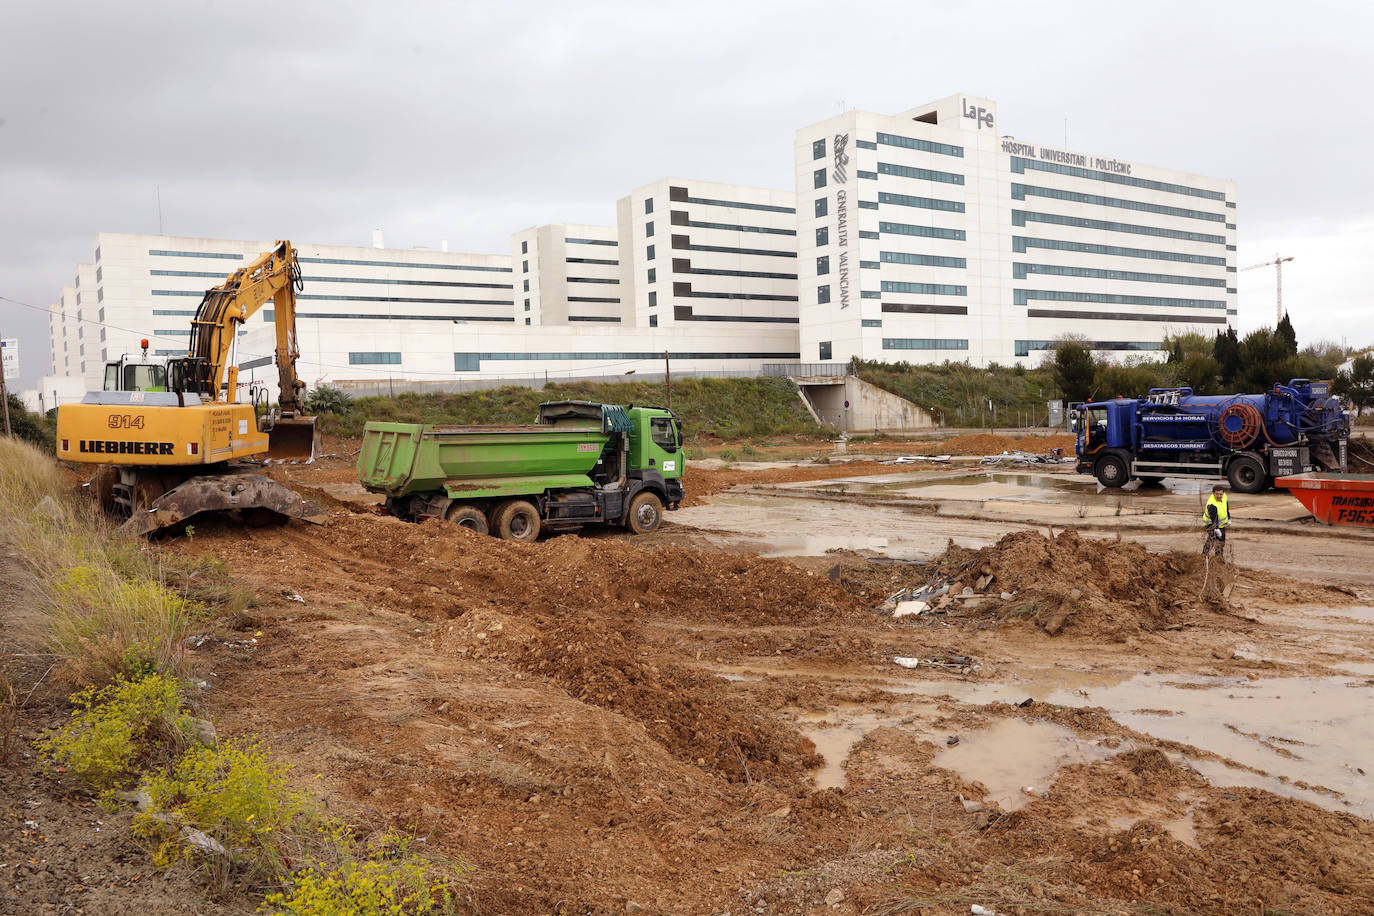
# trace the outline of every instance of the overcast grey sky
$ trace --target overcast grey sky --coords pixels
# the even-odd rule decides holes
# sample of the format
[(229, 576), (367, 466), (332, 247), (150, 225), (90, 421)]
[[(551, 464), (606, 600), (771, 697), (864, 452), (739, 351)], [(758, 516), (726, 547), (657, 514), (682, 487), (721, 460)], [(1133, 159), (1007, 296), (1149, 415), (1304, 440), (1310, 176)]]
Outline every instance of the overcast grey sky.
[[(506, 252), (511, 231), (546, 222), (614, 223), (614, 201), (635, 186), (668, 176), (791, 188), (793, 131), (848, 107), (891, 113), (959, 91), (992, 98), (999, 104), (999, 129), (1031, 142), (1062, 145), (1066, 117), (1070, 149), (1238, 180), (1239, 266), (1286, 254), (1285, 299), (1301, 341), (1324, 338), (1374, 344), (1374, 187), (1369, 103), (1374, 75), (1368, 52), (1374, 6), (1352, 2), (952, 3), (904, 2), (510, 3), (198, 0), (118, 3), (6, 0), (0, 48), (0, 296), (47, 308), (93, 251), (96, 232), (157, 232), (160, 187), (163, 232), (180, 235), (367, 245), (378, 226), (392, 248), (449, 242), (451, 250)], [(47, 315), (0, 300), (0, 334), (21, 339), (24, 388), (50, 370)], [(1241, 331), (1274, 321), (1273, 270), (1239, 273)]]

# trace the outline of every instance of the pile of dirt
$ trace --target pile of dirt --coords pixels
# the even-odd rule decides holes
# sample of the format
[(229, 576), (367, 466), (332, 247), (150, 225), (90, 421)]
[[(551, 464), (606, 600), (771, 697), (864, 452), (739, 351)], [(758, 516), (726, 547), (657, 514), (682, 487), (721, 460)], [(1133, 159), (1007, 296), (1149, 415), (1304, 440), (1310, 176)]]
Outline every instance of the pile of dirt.
[(1374, 469), (1374, 445), (1367, 436), (1361, 435), (1348, 439), (1348, 465), (1350, 470), (1354, 472), (1367, 472)]
[(969, 588), (976, 596), (968, 599), (953, 598), (948, 606), (1008, 620), (1029, 619), (1052, 636), (1069, 629), (1074, 635), (1092, 638), (1123, 638), (1133, 632), (1158, 630), (1179, 624), (1191, 612), (1224, 608), (1228, 569), (1219, 563), (1209, 568), (1200, 555), (1176, 553), (1154, 554), (1136, 542), (1086, 539), (1070, 528), (1051, 538), (1037, 531), (1021, 531), (1006, 535), (993, 546), (975, 551), (952, 546), (934, 567), (949, 580), (951, 597)]
[(533, 638), (519, 646), (506, 662), (553, 681), (581, 701), (633, 718), (671, 755), (687, 763), (708, 768), (734, 783), (766, 782), (801, 785), (807, 771), (823, 764), (811, 742), (778, 718), (732, 701), (719, 677), (697, 674), (673, 662), (652, 662), (638, 623), (570, 614), (539, 619), (535, 625)]
[[(492, 660), (557, 684), (577, 699), (633, 718), (674, 757), (735, 782), (803, 783), (807, 770), (820, 764), (809, 741), (781, 717), (731, 703), (720, 679), (694, 672), (671, 652), (652, 645), (642, 632), (650, 618), (711, 622), (721, 626), (818, 625), (856, 619), (867, 613), (865, 604), (825, 578), (780, 560), (675, 547), (647, 548), (608, 538), (565, 536), (530, 544), (502, 541), (434, 520), (415, 525), (391, 518), (336, 512), (326, 527), (307, 532), (308, 543), (294, 527), (255, 533), (254, 550), (277, 560), (308, 549), (314, 562), (331, 559), (353, 582), (347, 596), (358, 603), (402, 611), (441, 625), (435, 647), (470, 658)], [(214, 546), (233, 532), (207, 526), (196, 539)], [(296, 581), (300, 575), (283, 571), (283, 581)]]
[(680, 547), (645, 548), (625, 540), (572, 534), (529, 544), (499, 540), (433, 520), (416, 525), (385, 517), (336, 514), (319, 537), (358, 555), (385, 562), (398, 573), (397, 587), (420, 597), (430, 586), (437, 587), (443, 599), (424, 600), (406, 609), (433, 619), (449, 619), (474, 608), (499, 607), (511, 613), (597, 612), (627, 619), (655, 616), (757, 625), (831, 622), (863, 612), (863, 605), (832, 582), (782, 560)]
[(904, 442), (884, 442), (859, 445), (852, 448), (855, 453), (880, 452), (890, 454), (977, 456), (997, 454), (1007, 451), (1023, 451), (1035, 454), (1048, 454), (1057, 448), (1071, 454), (1075, 444), (1075, 436), (1068, 434), (1028, 435), (1017, 437), (991, 433), (969, 433), (942, 440), (924, 440)]
[(684, 479), (685, 498), (682, 506), (688, 507), (705, 504), (709, 497), (738, 485), (767, 485), (893, 473), (893, 468), (876, 460), (865, 460), (830, 464), (810, 464), (788, 467), (756, 469), (751, 470), (730, 468), (711, 470), (688, 466)]

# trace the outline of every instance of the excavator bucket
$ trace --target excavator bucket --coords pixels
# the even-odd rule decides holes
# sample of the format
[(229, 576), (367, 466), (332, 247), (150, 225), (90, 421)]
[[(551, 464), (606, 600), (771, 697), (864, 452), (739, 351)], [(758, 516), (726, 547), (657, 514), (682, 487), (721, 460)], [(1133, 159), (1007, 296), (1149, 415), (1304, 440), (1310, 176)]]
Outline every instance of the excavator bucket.
[(312, 416), (291, 418), (278, 418), (268, 432), (269, 440), (267, 457), (272, 460), (307, 462), (313, 460), (315, 438), (316, 418)]
[(146, 508), (136, 510), (120, 528), (120, 532), (127, 535), (141, 535), (182, 522), (201, 512), (243, 510), (258, 514), (270, 513), (278, 516), (298, 518), (316, 524), (323, 524), (327, 514), (320, 507), (307, 501), (284, 485), (258, 474), (203, 475), (190, 478), (160, 496)]

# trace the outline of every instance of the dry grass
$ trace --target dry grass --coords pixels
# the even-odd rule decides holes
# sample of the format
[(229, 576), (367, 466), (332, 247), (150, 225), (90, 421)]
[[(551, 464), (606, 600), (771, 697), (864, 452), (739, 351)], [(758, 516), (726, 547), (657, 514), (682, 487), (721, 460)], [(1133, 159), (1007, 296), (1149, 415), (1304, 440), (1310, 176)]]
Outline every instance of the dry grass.
[(184, 633), (204, 608), (163, 583), (172, 578), (144, 542), (117, 536), (110, 521), (91, 503), (79, 497), (55, 461), (30, 444), (0, 438), (0, 547), (14, 556), (18, 568), (11, 584), (17, 591), (6, 625), (28, 644), (44, 647), (53, 654), (65, 679), (75, 683), (101, 683), (121, 674), (132, 678), (151, 671), (181, 673)]

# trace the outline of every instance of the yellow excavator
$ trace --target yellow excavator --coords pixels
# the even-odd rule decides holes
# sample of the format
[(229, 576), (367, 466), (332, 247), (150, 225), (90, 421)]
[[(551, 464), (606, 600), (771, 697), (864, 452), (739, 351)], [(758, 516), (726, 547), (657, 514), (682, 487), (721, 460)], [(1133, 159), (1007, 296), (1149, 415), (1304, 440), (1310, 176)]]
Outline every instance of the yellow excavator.
[[(105, 390), (88, 393), (80, 404), (63, 405), (58, 410), (57, 457), (63, 460), (101, 465), (91, 484), (99, 501), (109, 510), (129, 516), (122, 530), (130, 534), (145, 534), (210, 510), (240, 510), (250, 522), (296, 517), (320, 523), (324, 513), (285, 486), (259, 472), (265, 460), (308, 461), (313, 458), (316, 418), (303, 415), (304, 383), (297, 377), (296, 294), (303, 286), (295, 249), (286, 240), (205, 293), (192, 321), (187, 356), (160, 361), (144, 361), (124, 359), (107, 367)], [(231, 362), (239, 326), (270, 301), (275, 306), (276, 361), (279, 377), (278, 407), (259, 416), (256, 403), (238, 401), (238, 367)]]

